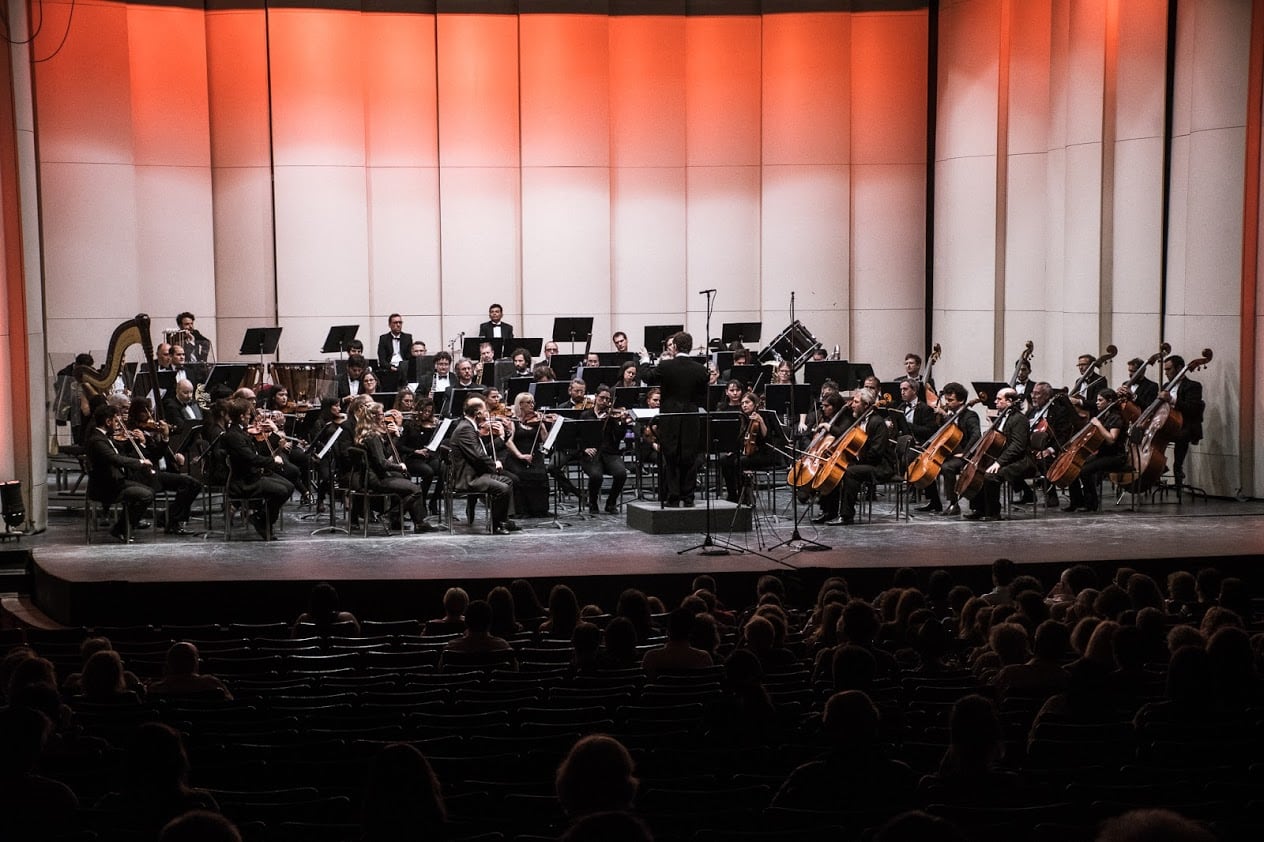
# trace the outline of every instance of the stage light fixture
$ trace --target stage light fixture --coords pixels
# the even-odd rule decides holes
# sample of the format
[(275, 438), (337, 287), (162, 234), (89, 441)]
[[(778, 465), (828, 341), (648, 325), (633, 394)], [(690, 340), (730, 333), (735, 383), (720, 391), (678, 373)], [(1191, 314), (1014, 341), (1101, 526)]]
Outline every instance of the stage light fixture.
[(0, 484), (0, 507), (5, 525), (9, 528), (15, 528), (21, 525), (26, 519), (26, 515), (20, 480), (13, 480)]

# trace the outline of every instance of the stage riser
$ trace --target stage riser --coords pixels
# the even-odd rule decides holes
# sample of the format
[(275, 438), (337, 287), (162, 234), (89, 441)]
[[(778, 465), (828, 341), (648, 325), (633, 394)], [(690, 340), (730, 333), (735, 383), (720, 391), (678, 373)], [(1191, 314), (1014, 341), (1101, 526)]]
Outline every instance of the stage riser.
[[(704, 501), (693, 507), (660, 507), (659, 502), (634, 501), (627, 505), (626, 523), (629, 527), (648, 534), (660, 535), (697, 533), (701, 535), (709, 531), (714, 534), (723, 535), (733, 532), (749, 532), (751, 528), (751, 509), (728, 502), (712, 500), (709, 511)], [(708, 516), (711, 520), (708, 530)]]

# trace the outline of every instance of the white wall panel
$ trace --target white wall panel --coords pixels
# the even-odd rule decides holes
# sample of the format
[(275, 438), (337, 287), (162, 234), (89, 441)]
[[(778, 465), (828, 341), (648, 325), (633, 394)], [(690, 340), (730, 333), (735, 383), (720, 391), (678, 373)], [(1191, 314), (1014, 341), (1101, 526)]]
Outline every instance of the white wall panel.
[[(797, 290), (803, 307), (835, 308), (845, 312), (849, 305), (848, 299), (850, 251), (848, 233), (851, 229), (849, 168), (844, 166), (764, 167), (762, 235), (761, 240), (763, 289), (752, 286), (737, 287), (742, 295), (728, 295), (720, 303), (735, 309), (748, 309), (764, 303), (779, 307), (784, 290)], [(730, 247), (738, 245), (738, 241), (731, 241)]]
[(850, 107), (852, 79), (850, 69), (853, 15), (831, 13), (806, 14), (766, 15), (762, 28), (762, 154), (765, 164), (782, 165), (841, 164), (850, 160), (852, 123)]
[(679, 17), (619, 16), (609, 21), (610, 142), (612, 163), (616, 166), (639, 167), (683, 167), (686, 159), (685, 85), (685, 20)]
[(440, 211), (442, 294), (445, 336), (458, 332), (476, 330), (479, 323), (486, 320), (488, 303), (499, 302), (506, 308), (506, 322), (515, 323), (509, 315), (522, 312), (519, 300), (521, 255), (519, 170), (515, 168), (450, 167), (440, 170)]
[(647, 168), (617, 168), (611, 171), (611, 223), (612, 310), (634, 317), (655, 312), (684, 312), (688, 293), (685, 284), (687, 256), (686, 215), (686, 174), (684, 168)]
[(1240, 284), (1228, 280), (1242, 278), (1242, 196), (1241, 175), (1244, 170), (1244, 128), (1199, 131), (1190, 137), (1188, 211), (1186, 266), (1186, 296), (1184, 312), (1211, 315), (1229, 314), (1241, 311)]
[(996, 132), (999, 32), (999, 0), (965, 0), (942, 8), (940, 19), (939, 103), (937, 117), (937, 157), (941, 160), (962, 156), (995, 154)]
[[(851, 302), (855, 309), (913, 308), (921, 311), (925, 303), (925, 168), (923, 164), (899, 165), (857, 165), (840, 173), (841, 178), (851, 175), (852, 200), (850, 272)], [(845, 239), (838, 237), (837, 262), (826, 267), (839, 281), (846, 278), (847, 249)], [(920, 322), (914, 335), (919, 338), (923, 330)], [(838, 209), (845, 217), (849, 210), (844, 206)], [(826, 215), (831, 217), (835, 208), (829, 207)], [(841, 227), (847, 220), (838, 218), (837, 223)], [(819, 243), (816, 248), (826, 250), (826, 244)]]
[[(992, 310), (995, 257), (996, 170), (994, 156), (942, 159), (936, 166), (935, 224), (936, 228), (935, 273), (936, 301), (944, 303), (946, 310)], [(959, 326), (950, 328), (956, 333)]]
[(214, 311), (215, 277), (211, 175), (208, 167), (155, 167), (137, 166), (135, 170), (137, 218), (137, 254), (138, 284), (144, 299), (163, 312), (177, 313), (185, 309), (208, 314)]
[(529, 313), (600, 316), (608, 325), (611, 298), (610, 229), (610, 170), (596, 167), (533, 167), (522, 170), (522, 290), (524, 311)]
[(368, 169), (368, 214), (370, 261), (370, 311), (376, 314), (402, 313), (409, 314), (436, 312), (440, 309), (439, 283), (440, 271), (439, 238), (439, 180), (437, 167), (374, 167)]
[(1044, 310), (1046, 303), (1046, 248), (1048, 232), (1046, 213), (1047, 155), (1039, 154), (1009, 155), (1007, 170), (1006, 237), (1005, 248), (1007, 329), (1009, 315), (1015, 311)]
[(327, 166), (288, 166), (275, 169), (276, 266), (277, 316), (309, 316), (346, 313), (348, 304), (367, 301), (368, 264), (365, 174), (363, 168)]
[[(213, 209), (215, 232), (216, 308), (218, 316), (274, 315), (275, 305), (272, 198), (272, 180), (270, 167), (219, 167), (212, 169), (214, 198)], [(206, 333), (218, 344), (216, 337)]]
[[(705, 298), (694, 293), (703, 288), (718, 288), (722, 298), (716, 305), (734, 309), (749, 309), (758, 305), (760, 289), (761, 244), (760, 168), (754, 166), (692, 167), (688, 172), (686, 213), (688, 285), (686, 301), (689, 311), (705, 310)], [(789, 280), (771, 268), (765, 282), (777, 287)]]
[[(1143, 138), (1134, 140), (1121, 140), (1115, 147), (1114, 185), (1116, 197), (1112, 222), (1114, 242), (1113, 289), (1113, 313), (1148, 313), (1157, 326), (1160, 286), (1158, 282), (1161, 266), (1163, 144), (1161, 138)], [(1122, 339), (1127, 334), (1114, 333)]]
[(1093, 314), (1094, 325), (1099, 308), (1101, 241), (1101, 143), (1078, 144), (1066, 147), (1066, 215), (1064, 264), (1062, 272), (1063, 286), (1062, 309), (1067, 312)]

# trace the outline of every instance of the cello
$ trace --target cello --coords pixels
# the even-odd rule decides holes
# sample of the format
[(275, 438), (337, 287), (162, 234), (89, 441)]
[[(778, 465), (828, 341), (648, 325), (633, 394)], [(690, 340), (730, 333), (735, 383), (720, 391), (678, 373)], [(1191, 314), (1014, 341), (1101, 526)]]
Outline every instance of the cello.
[(868, 441), (868, 435), (864, 425), (876, 407), (872, 405), (865, 410), (839, 439), (831, 447), (828, 457), (818, 470), (812, 484), (812, 490), (821, 495), (827, 495), (836, 489), (842, 480), (848, 466), (857, 457)]
[(787, 484), (795, 488), (811, 487), (823, 460), (828, 458), (829, 450), (836, 438), (829, 433), (830, 426), (827, 422), (819, 425), (816, 433), (803, 453), (793, 464), (787, 474)]
[(945, 461), (950, 458), (964, 437), (965, 431), (956, 423), (963, 413), (981, 401), (979, 397), (964, 404), (951, 414), (940, 428), (923, 446), (922, 451), (906, 470), (906, 478), (909, 483), (920, 489), (925, 489), (935, 482)]
[(1119, 402), (1115, 398), (1078, 431), (1055, 460), (1046, 473), (1046, 480), (1060, 488), (1068, 488), (1079, 476), (1085, 463), (1096, 454), (1106, 440), (1103, 430), (1095, 421), (1099, 421)]
[(1141, 414), (1133, 425), (1129, 449), (1129, 465), (1134, 474), (1134, 479), (1128, 490), (1134, 493), (1144, 493), (1155, 486), (1166, 469), (1166, 448), (1180, 432), (1184, 420), (1181, 413), (1161, 395), (1172, 391), (1189, 373), (1205, 366), (1211, 361), (1213, 354), (1212, 349), (1204, 348), (1201, 357), (1190, 361), (1172, 379), (1162, 386), (1159, 397)]
[[(1001, 429), (1001, 422), (1006, 416), (1006, 412), (1001, 412), (993, 421), (987, 432), (982, 435), (979, 440), (964, 457), (964, 466), (957, 478), (955, 489), (957, 496), (972, 500), (982, 489), (986, 470), (999, 456), (1004, 449), (1008, 439)], [(988, 397), (986, 393), (980, 392), (977, 401), (986, 402)]]

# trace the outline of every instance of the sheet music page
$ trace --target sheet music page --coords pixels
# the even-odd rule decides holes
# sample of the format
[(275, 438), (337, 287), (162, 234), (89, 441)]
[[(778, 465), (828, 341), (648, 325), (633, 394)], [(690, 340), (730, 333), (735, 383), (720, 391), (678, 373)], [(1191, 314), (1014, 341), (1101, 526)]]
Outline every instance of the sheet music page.
[(323, 459), (333, 445), (338, 439), (344, 431), (342, 427), (338, 426), (325, 444), (317, 454), (317, 458), (321, 458)]
[(568, 419), (564, 417), (559, 416), (557, 420), (553, 425), (542, 447), (543, 450), (551, 452), (560, 431)]
[(426, 445), (426, 449), (432, 452), (436, 451), (445, 438), (453, 422), (459, 419), (453, 419), (450, 418), (441, 420), (432, 438)]
[(631, 415), (633, 419), (638, 421), (642, 420), (651, 419), (658, 416), (660, 412), (660, 408), (651, 408), (646, 407), (642, 408), (632, 408)]

